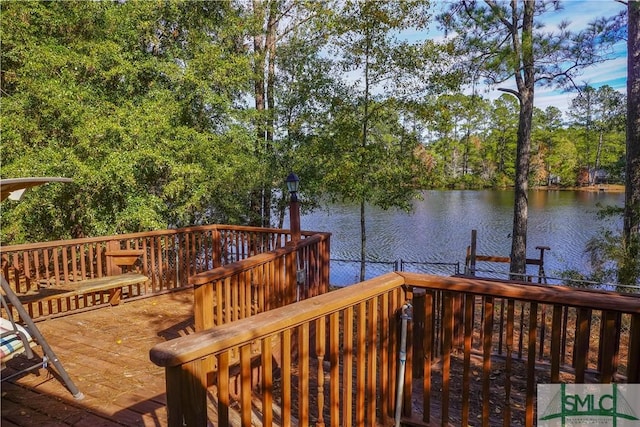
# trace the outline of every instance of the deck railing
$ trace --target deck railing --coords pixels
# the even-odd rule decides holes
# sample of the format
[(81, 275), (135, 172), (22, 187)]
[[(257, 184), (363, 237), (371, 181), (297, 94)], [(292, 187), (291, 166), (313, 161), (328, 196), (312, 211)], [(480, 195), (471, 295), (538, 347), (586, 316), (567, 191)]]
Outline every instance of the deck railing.
[[(157, 345), (150, 352), (151, 361), (166, 368), (169, 425), (205, 426), (208, 420), (222, 426), (233, 424), (358, 426), (390, 423), (397, 416), (408, 422), (463, 425), (480, 420), (483, 425), (534, 425), (536, 385), (540, 383), (575, 382), (640, 382), (640, 300), (634, 296), (552, 286), (406, 273), (390, 273), (374, 279)], [(413, 306), (413, 320), (408, 322), (406, 360), (400, 346), (402, 332), (400, 315), (406, 302)], [(215, 372), (211, 372), (210, 358), (215, 358)], [(541, 337), (542, 323), (549, 333)], [(570, 331), (563, 338), (562, 329)]]
[[(90, 238), (8, 246), (0, 248), (3, 274), (18, 295), (27, 295), (46, 292), (55, 294), (57, 286), (118, 274), (123, 272), (109, 260), (109, 252), (126, 249), (138, 249), (142, 255), (132, 268), (150, 278), (145, 284), (131, 286), (123, 295), (124, 300), (144, 297), (187, 287), (189, 277), (211, 269), (284, 247), (289, 237), (288, 230), (222, 225), (210, 225), (196, 227)], [(44, 302), (33, 299), (24, 303), (32, 319), (49, 318), (93, 308), (109, 303), (103, 292), (71, 297), (49, 298)], [(306, 238), (311, 233), (303, 233)]]
[(195, 313), (194, 311), (196, 331), (200, 331), (248, 317), (265, 311), (291, 304), (297, 301), (328, 292), (329, 286), (329, 262), (330, 254), (328, 233), (317, 233), (295, 243), (291, 242), (279, 248), (208, 271), (190, 277), (189, 283), (194, 289)]

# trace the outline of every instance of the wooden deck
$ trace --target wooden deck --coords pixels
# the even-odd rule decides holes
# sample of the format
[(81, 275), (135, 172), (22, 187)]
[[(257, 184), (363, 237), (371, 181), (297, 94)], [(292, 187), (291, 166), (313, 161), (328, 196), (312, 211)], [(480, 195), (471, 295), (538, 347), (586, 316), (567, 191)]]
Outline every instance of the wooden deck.
[[(120, 305), (39, 322), (38, 327), (79, 389), (86, 397), (82, 400), (75, 400), (61, 382), (49, 373), (54, 371), (41, 369), (2, 383), (1, 420), (2, 427), (17, 426), (151, 426), (158, 427), (167, 425), (164, 370), (149, 361), (149, 351), (155, 344), (193, 332), (193, 292), (189, 290), (125, 303)], [(3, 377), (24, 362), (23, 357), (10, 361), (3, 373)], [(35, 350), (42, 356), (40, 347)]]

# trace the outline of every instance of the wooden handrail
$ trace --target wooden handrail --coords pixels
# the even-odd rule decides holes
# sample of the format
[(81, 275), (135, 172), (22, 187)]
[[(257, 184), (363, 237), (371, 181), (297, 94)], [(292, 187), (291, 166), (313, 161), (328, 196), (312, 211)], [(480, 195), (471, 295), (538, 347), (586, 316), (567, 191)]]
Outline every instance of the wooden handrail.
[[(68, 240), (4, 246), (0, 248), (3, 272), (16, 292), (20, 294), (37, 293), (42, 285), (54, 288), (69, 280), (80, 281), (122, 273), (119, 264), (135, 261), (133, 255), (140, 253), (140, 261), (134, 264), (135, 270), (151, 278), (147, 283), (130, 290), (126, 295), (127, 299), (142, 298), (156, 294), (186, 288), (189, 284), (189, 277), (227, 264), (286, 246), (290, 240), (288, 231), (283, 229), (221, 225), (205, 225), (193, 227)], [(32, 303), (26, 308), (34, 319), (50, 318), (97, 307), (103, 303), (102, 298), (60, 298), (46, 304)], [(306, 230), (298, 247), (311, 247), (315, 239), (305, 242), (315, 234)], [(123, 255), (128, 253), (132, 256), (128, 260)], [(114, 251), (121, 256), (113, 258)]]
[(405, 279), (407, 284), (439, 290), (470, 293), (495, 297), (516, 299), (526, 301), (533, 301), (548, 304), (559, 304), (567, 306), (588, 308), (596, 310), (607, 310), (628, 313), (640, 314), (640, 296), (631, 294), (619, 294), (600, 290), (580, 289), (565, 286), (536, 284), (528, 282), (507, 281), (496, 279), (475, 279), (461, 276), (447, 277), (433, 276), (416, 273), (404, 272), (399, 272)]
[[(82, 238), (33, 243), (29, 243), (3, 246), (0, 252), (18, 251), (65, 246), (108, 241), (113, 240), (122, 240), (156, 236), (168, 235), (193, 232), (211, 230), (229, 230), (253, 232), (259, 231), (263, 233), (280, 233), (287, 234), (290, 232), (285, 229), (242, 226), (238, 226), (218, 224), (196, 226), (173, 229), (158, 230), (123, 234), (115, 235)], [(319, 233), (312, 231), (302, 231), (303, 236), (309, 236)]]
[[(484, 425), (492, 424), (494, 407), (500, 408), (504, 423), (532, 426), (535, 407), (535, 386), (543, 370), (547, 370), (550, 382), (559, 382), (560, 373), (572, 375), (575, 382), (640, 382), (640, 300), (637, 296), (556, 286), (463, 277), (442, 277), (415, 273), (395, 272), (303, 301), (157, 345), (150, 352), (151, 361), (166, 369), (169, 425), (204, 425), (207, 416), (199, 409), (206, 406), (207, 389), (204, 377), (211, 372), (203, 362), (214, 355), (218, 363), (219, 410), (228, 415), (229, 381), (241, 384), (241, 416), (246, 420), (251, 410), (253, 346), (262, 346), (255, 356), (259, 374), (270, 385), (275, 374), (271, 363), (272, 345), (276, 341), (281, 352), (281, 389), (279, 396), (284, 418), (290, 419), (292, 408), (289, 398), (292, 384), (297, 384), (298, 416), (308, 417), (310, 413), (323, 414), (325, 376), (329, 374), (331, 425), (354, 415), (353, 425), (373, 424), (375, 420), (366, 417), (385, 417), (392, 413), (397, 379), (397, 314), (405, 298), (413, 304), (414, 316), (423, 316), (408, 328), (407, 371), (404, 379), (403, 416), (412, 423), (429, 423), (440, 417), (443, 425), (448, 425), (453, 400), (461, 406), (463, 420), (481, 418)], [(505, 393), (521, 393), (524, 404), (516, 405), (493, 387), (496, 375), (502, 377)], [(424, 407), (421, 419), (414, 418), (413, 406), (422, 400)], [(422, 395), (414, 395), (417, 385), (414, 378), (424, 374)], [(263, 387), (262, 394), (269, 409), (274, 391)], [(617, 321), (626, 326), (623, 340), (614, 333)], [(543, 355), (547, 361), (539, 365), (538, 344), (547, 342)], [(311, 365), (317, 368), (317, 385), (310, 388)], [(315, 393), (319, 407), (309, 408), (309, 395)], [(564, 342), (560, 332), (571, 328), (570, 342)], [(543, 324), (551, 321), (551, 335), (545, 338)], [(453, 381), (464, 390), (462, 396), (454, 395)], [(506, 342), (506, 352), (495, 353), (503, 338)], [(480, 408), (473, 406), (475, 393), (482, 396)], [(526, 387), (512, 385), (512, 378), (518, 378)], [(431, 401), (440, 398), (434, 412), (430, 412)], [(566, 346), (572, 354), (574, 362), (563, 353)], [(423, 366), (422, 374), (411, 374), (417, 366)], [(231, 354), (240, 354), (240, 360), (230, 362)], [(433, 389), (433, 379), (438, 378), (440, 390)], [(218, 420), (220, 425), (228, 425), (224, 416)], [(603, 325), (599, 332), (590, 322), (594, 323)], [(624, 353), (618, 354), (618, 345), (624, 345)], [(291, 373), (292, 363), (296, 365), (296, 374)], [(514, 421), (511, 412), (518, 412), (518, 418)], [(599, 376), (589, 379), (595, 369)], [(237, 363), (241, 369), (230, 370)], [(414, 354), (421, 347), (423, 354)]]
[(256, 255), (246, 259), (237, 261), (220, 267), (213, 270), (209, 270), (190, 277), (189, 284), (196, 286), (201, 285), (233, 275), (246, 270), (271, 261), (288, 253), (290, 253), (302, 248), (314, 245), (327, 238), (330, 233), (317, 233), (300, 241), (296, 246), (287, 246), (275, 249), (269, 252)]
[(286, 329), (290, 329), (318, 318), (357, 304), (401, 286), (404, 282), (404, 278), (396, 273), (387, 274), (344, 288), (284, 307), (278, 308), (208, 330), (182, 337), (156, 345), (150, 350), (150, 358), (156, 365), (164, 367), (173, 367), (200, 359), (209, 355), (216, 354), (235, 347), (242, 343), (262, 338)]

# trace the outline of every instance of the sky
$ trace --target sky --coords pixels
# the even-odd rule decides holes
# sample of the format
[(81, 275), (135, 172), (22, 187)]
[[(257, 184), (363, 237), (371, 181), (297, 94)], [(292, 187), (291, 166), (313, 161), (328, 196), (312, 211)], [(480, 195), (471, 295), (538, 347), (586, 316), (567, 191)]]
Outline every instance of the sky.
[[(545, 25), (545, 29), (550, 30), (563, 20), (570, 21), (570, 29), (577, 31), (585, 27), (590, 22), (599, 17), (612, 16), (624, 10), (626, 6), (614, 0), (566, 0), (561, 2), (563, 10), (545, 14), (537, 19)], [(622, 41), (614, 46), (614, 53), (615, 59), (584, 69), (576, 81), (582, 84), (586, 83), (596, 88), (604, 85), (608, 85), (622, 93), (626, 93), (627, 71), (626, 42)], [(569, 93), (553, 89), (536, 86), (534, 101), (537, 108), (545, 109), (549, 106), (554, 106), (563, 111), (567, 110), (572, 98), (576, 96), (575, 92)], [(503, 93), (494, 88), (490, 89), (485, 88), (480, 92), (485, 98), (495, 99)], [(503, 84), (500, 86), (515, 88), (515, 81), (510, 84)]]

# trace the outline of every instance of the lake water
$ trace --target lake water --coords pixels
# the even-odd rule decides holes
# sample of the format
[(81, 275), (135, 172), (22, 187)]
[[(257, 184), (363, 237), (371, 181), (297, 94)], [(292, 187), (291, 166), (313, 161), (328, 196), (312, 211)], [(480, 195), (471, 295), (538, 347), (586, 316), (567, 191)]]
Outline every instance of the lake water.
[[(463, 190), (439, 191), (423, 191), (423, 200), (415, 200), (412, 213), (395, 210), (385, 211), (375, 207), (367, 207), (366, 223), (367, 229), (367, 259), (373, 262), (367, 272), (367, 278), (393, 269), (384, 263), (400, 260), (410, 263), (436, 262), (464, 264), (466, 249), (470, 244), (472, 228), (477, 230), (477, 254), (509, 256), (511, 245), (510, 235), (512, 228), (514, 191), (486, 190), (479, 191)], [(529, 212), (527, 246), (528, 258), (537, 258), (539, 254), (535, 246), (548, 246), (552, 249), (545, 253), (545, 269), (548, 276), (558, 276), (559, 272), (571, 269), (585, 273), (589, 271), (589, 260), (585, 252), (585, 244), (605, 226), (616, 225), (610, 220), (604, 221), (597, 218), (598, 205), (623, 205), (624, 197), (622, 193), (532, 190), (529, 194)], [(358, 260), (360, 252), (360, 209), (358, 204), (334, 204), (325, 209), (302, 215), (301, 229), (331, 232), (331, 259)], [(337, 277), (347, 264), (332, 262), (332, 283), (343, 284), (354, 283), (353, 272), (345, 273), (348, 277)], [(506, 269), (508, 265), (503, 266), (492, 264), (488, 269)], [(529, 267), (529, 272), (535, 274), (537, 267)]]

